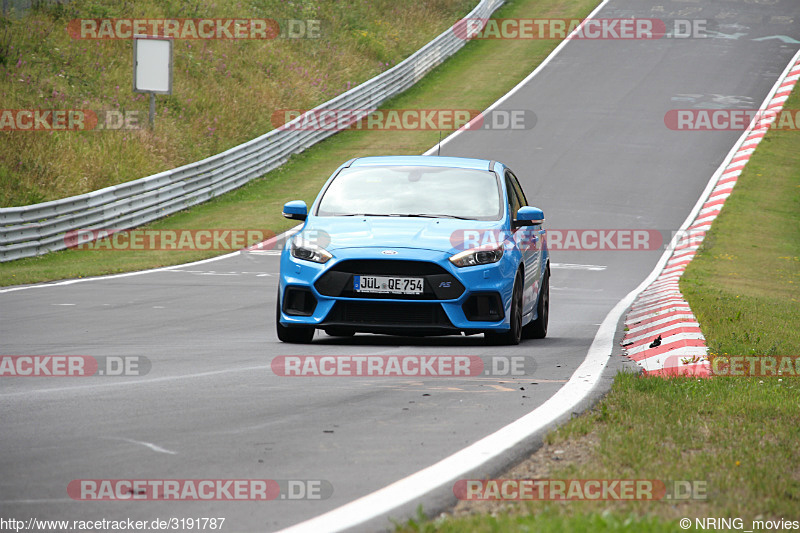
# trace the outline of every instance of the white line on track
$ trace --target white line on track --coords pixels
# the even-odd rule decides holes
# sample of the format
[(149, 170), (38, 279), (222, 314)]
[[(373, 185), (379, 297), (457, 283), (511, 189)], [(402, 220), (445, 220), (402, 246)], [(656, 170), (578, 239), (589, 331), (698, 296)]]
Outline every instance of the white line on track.
[(95, 389), (113, 388), (127, 386), (140, 386), (156, 383), (176, 381), (187, 379), (193, 379), (239, 372), (246, 372), (266, 370), (271, 371), (271, 365), (260, 365), (256, 366), (235, 368), (191, 374), (178, 375), (147, 379), (138, 379), (126, 381), (104, 382), (104, 383), (80, 385), (69, 387), (56, 387), (7, 393), (0, 393), (0, 398), (23, 397), (27, 397), (37, 394), (44, 394), (60, 392), (70, 392)]
[(608, 267), (601, 265), (578, 264), (562, 263), (551, 263), (551, 268), (556, 269), (573, 270), (577, 270), (600, 271), (604, 270)]
[(161, 453), (175, 455), (179, 452), (168, 450), (159, 446), (155, 444), (143, 441), (138, 441), (133, 439), (121, 437), (99, 437), (107, 440), (117, 440), (144, 446), (156, 452)]
[[(92, 281), (129, 277), (157, 272), (171, 271), (204, 264), (230, 258), (245, 253), (253, 253), (253, 251), (245, 249), (214, 257), (193, 262), (151, 269), (132, 272), (67, 280), (29, 285), (11, 287), (0, 289), (0, 294), (30, 289), (54, 287)], [(277, 242), (281, 239), (289, 236), (298, 230), (300, 226), (288, 230), (285, 232), (270, 239), (264, 242)], [(206, 271), (195, 271), (202, 273)]]
[(52, 498), (50, 499), (34, 499), (12, 500), (0, 500), (0, 505), (28, 504), (35, 504), (33, 505), (48, 503), (60, 503), (75, 502), (75, 500), (68, 498)]
[(54, 282), (5, 288), (0, 290), (0, 293), (5, 293), (23, 290), (61, 286), (91, 281), (121, 278), (134, 276), (156, 272), (168, 271), (189, 266), (194, 266), (220, 260), (229, 258), (241, 254), (240, 250), (231, 253), (202, 260), (190, 263), (132, 272), (117, 274), (84, 278), (73, 279)]

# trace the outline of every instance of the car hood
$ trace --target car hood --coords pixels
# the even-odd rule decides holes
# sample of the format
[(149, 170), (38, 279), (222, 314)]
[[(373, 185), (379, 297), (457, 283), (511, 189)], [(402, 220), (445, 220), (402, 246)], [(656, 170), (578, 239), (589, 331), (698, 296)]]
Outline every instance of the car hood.
[(454, 219), (442, 219), (407, 217), (314, 217), (309, 219), (303, 231), (308, 239), (319, 244), (330, 251), (339, 249), (352, 248), (407, 248), (422, 249), (446, 252), (452, 252), (456, 250), (464, 230), (479, 230), (496, 229), (500, 227), (500, 221), (478, 221)]

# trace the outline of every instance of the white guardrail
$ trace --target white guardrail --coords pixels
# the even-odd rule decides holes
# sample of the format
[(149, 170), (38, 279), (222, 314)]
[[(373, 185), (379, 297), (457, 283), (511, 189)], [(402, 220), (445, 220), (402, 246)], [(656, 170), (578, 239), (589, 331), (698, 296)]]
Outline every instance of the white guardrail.
[[(285, 129), (275, 130), (223, 152), (194, 163), (125, 183), (72, 197), (28, 206), (0, 208), (0, 263), (42, 254), (67, 248), (66, 233), (80, 229), (128, 229), (138, 227), (230, 191), (282, 165), (293, 154), (299, 153), (336, 132), (336, 130), (291, 130), (292, 124), (304, 120), (302, 116), (286, 124)], [(320, 105), (308, 113), (335, 109), (364, 110), (358, 113), (358, 119), (375, 110), (385, 101), (412, 86), (428, 72), (464, 46), (465, 42), (451, 27), (401, 63), (356, 87)], [(466, 17), (473, 19), (488, 18), (505, 0), (482, 0)]]

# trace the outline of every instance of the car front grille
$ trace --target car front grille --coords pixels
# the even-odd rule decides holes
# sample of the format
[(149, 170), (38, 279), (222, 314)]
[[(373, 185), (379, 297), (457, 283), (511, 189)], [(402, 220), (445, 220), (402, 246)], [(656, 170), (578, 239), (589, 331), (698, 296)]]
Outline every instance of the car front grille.
[(345, 272), (351, 274), (415, 276), (419, 277), (428, 275), (439, 274), (447, 274), (446, 270), (435, 263), (424, 261), (402, 260), (384, 259), (386, 260), (345, 260), (340, 262), (331, 268), (331, 271)]
[[(389, 299), (412, 300), (449, 300), (459, 298), (464, 291), (464, 286), (449, 272), (435, 263), (424, 261), (394, 260), (345, 260), (333, 266), (315, 282), (315, 288), (320, 294), (331, 297), (342, 297), (374, 300)], [(355, 292), (354, 287), (354, 279), (355, 275), (367, 275), (409, 277), (420, 277), (424, 279), (423, 294), (411, 295)]]

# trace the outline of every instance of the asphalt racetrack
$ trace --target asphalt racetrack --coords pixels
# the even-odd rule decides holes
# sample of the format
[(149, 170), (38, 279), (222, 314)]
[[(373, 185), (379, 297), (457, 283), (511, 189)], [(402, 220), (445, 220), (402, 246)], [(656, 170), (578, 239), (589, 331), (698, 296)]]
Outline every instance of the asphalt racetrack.
[[(368, 494), (431, 465), (532, 411), (561, 388), (585, 358), (599, 325), (614, 306), (649, 274), (664, 250), (641, 251), (595, 250), (553, 252), (550, 330), (546, 340), (528, 340), (516, 347), (487, 347), (480, 336), (412, 339), (365, 335), (345, 340), (319, 334), (310, 346), (278, 343), (273, 326), (279, 258), (271, 252), (245, 253), (205, 263), (133, 275), (0, 292), (0, 354), (9, 355), (146, 356), (152, 368), (145, 376), (70, 378), (3, 378), (0, 393), (0, 508), (4, 517), (73, 520), (226, 517), (224, 531), (273, 531), (302, 522)], [(500, 109), (534, 111), (538, 121), (532, 130), (464, 132), (442, 145), (442, 154), (501, 160), (515, 170), (532, 204), (544, 210), (548, 229), (678, 229), (741, 131), (693, 132), (669, 130), (663, 118), (670, 109), (758, 107), (800, 45), (800, 3), (793, 0), (736, 1), (611, 0), (597, 18), (708, 19), (708, 38), (571, 41), (534, 77), (501, 104)], [(321, 499), (232, 502), (73, 501), (66, 492), (70, 481), (84, 479), (251, 479), (324, 480), (331, 490)], [(269, 366), (274, 357), (290, 355), (455, 355), (525, 357), (526, 375), (449, 378), (281, 377)], [(419, 502), (433, 510), (452, 503), (451, 485), (393, 511), (395, 519), (408, 519)], [(624, 360), (614, 355), (593, 398), (605, 391)], [(523, 456), (520, 446), (485, 467), (485, 476)], [(366, 530), (392, 526), (386, 516), (377, 516), (359, 527)]]

